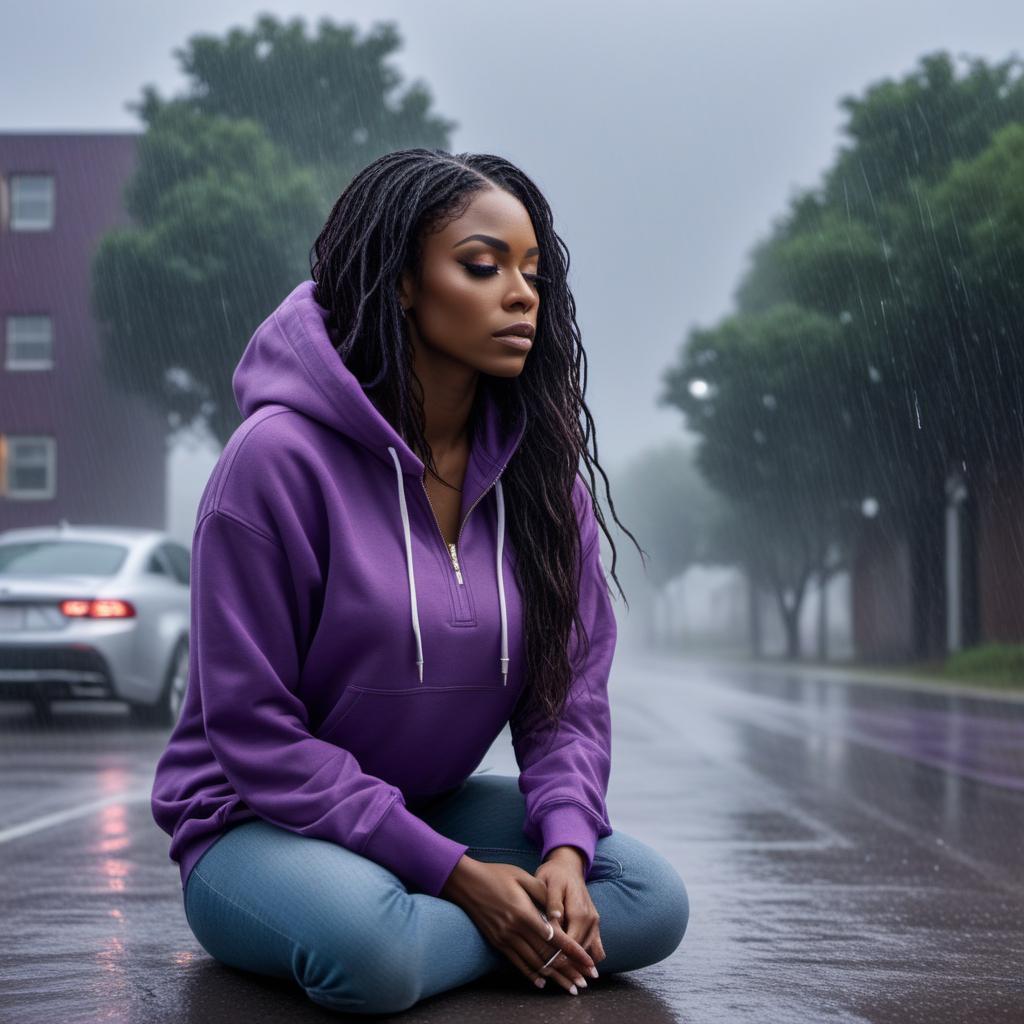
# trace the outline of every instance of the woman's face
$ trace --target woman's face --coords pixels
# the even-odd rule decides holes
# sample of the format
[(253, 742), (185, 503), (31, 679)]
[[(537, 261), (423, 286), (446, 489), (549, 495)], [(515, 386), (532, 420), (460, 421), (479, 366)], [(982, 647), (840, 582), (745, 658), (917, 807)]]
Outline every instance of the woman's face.
[(417, 364), (425, 362), (436, 370), (451, 362), (494, 376), (515, 377), (522, 371), (531, 344), (528, 337), (521, 348), (497, 338), (510, 325), (537, 327), (539, 296), (534, 276), (539, 270), (538, 242), (527, 210), (519, 200), (503, 190), (492, 188), (477, 194), (462, 216), (424, 240), (422, 281), (417, 289), (410, 273), (403, 274), (400, 292)]

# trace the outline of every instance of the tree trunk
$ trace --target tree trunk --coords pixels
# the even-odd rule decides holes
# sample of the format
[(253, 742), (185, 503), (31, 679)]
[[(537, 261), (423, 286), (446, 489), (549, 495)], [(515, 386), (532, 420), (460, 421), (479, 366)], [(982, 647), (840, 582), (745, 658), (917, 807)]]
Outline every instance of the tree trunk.
[(942, 489), (936, 489), (934, 501), (919, 503), (910, 532), (912, 619), (912, 657), (920, 660), (945, 657), (946, 622), (945, 547), (945, 507)]
[(819, 590), (819, 596), (817, 626), (817, 656), (820, 661), (824, 662), (828, 660), (828, 616), (827, 593), (829, 576), (823, 572), (818, 574)]
[(798, 603), (793, 610), (786, 609), (784, 602), (779, 601), (786, 637), (786, 658), (797, 661), (800, 657), (799, 616), (800, 607)]
[(763, 650), (763, 643), (759, 602), (759, 590), (753, 578), (752, 574), (747, 572), (748, 608), (748, 632), (751, 655), (755, 658), (761, 658)]
[(965, 648), (978, 644), (981, 638), (980, 621), (980, 599), (978, 582), (979, 538), (979, 497), (976, 492), (977, 482), (974, 478), (968, 481), (968, 494), (963, 507), (962, 528), (961, 536), (963, 557), (962, 570), (962, 641)]

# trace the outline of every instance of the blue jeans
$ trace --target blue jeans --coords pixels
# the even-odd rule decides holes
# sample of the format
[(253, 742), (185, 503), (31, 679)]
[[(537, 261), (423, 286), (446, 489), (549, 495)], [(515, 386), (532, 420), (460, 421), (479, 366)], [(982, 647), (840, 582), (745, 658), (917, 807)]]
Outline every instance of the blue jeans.
[[(409, 891), (397, 876), (376, 862), (332, 842), (297, 834), (259, 819), (235, 826), (204, 853), (189, 876), (184, 897), (186, 918), (195, 937), (210, 955), (223, 964), (265, 975), (294, 979), (314, 1003), (337, 1011), (378, 1014), (399, 1012), (432, 995), (463, 985), (495, 971), (511, 971), (535, 994), (542, 995), (502, 952), (488, 942), (463, 909), (447, 899)], [(637, 969), (664, 960), (679, 946), (687, 926), (690, 905), (683, 881), (662, 854), (627, 834), (617, 831), (599, 840), (587, 889), (600, 916), (600, 935), (607, 957), (597, 965), (601, 976)], [(470, 847), (467, 855), (477, 860), (513, 864), (533, 874), (540, 865), (540, 850), (521, 833), (526, 806), (515, 777), (487, 773), (470, 776), (458, 790), (414, 812), (436, 830)], [(573, 998), (551, 979), (546, 989)]]

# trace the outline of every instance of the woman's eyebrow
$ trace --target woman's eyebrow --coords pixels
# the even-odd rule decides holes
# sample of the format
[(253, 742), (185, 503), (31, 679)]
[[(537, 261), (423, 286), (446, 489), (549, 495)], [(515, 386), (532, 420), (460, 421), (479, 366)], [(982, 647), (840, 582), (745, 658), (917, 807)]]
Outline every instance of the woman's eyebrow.
[[(510, 251), (510, 247), (507, 242), (494, 237), (483, 234), (473, 234), (453, 244), (453, 248), (473, 240), (479, 240), (501, 251), (506, 253)], [(540, 251), (538, 247), (534, 247), (527, 250), (525, 256), (538, 255)]]

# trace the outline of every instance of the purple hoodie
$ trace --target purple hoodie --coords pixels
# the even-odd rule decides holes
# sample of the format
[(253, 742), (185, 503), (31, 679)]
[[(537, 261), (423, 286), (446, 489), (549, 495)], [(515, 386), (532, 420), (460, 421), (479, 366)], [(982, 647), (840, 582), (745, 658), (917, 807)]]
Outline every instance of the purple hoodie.
[[(169, 857), (179, 864), (182, 886), (199, 858), (227, 828), (258, 817), (292, 832), (332, 841), (388, 867), (412, 890), (438, 896), (467, 846), (438, 833), (413, 812), (431, 797), (456, 789), (474, 770), (508, 722), (527, 808), (523, 832), (542, 852), (569, 843), (584, 853), (589, 874), (597, 839), (612, 834), (605, 803), (610, 768), (611, 730), (607, 685), (617, 634), (590, 496), (578, 474), (573, 493), (583, 552), (579, 610), (592, 644), (589, 658), (575, 678), (555, 741), (543, 719), (527, 722), (514, 707), (524, 684), (523, 616), (514, 570), (517, 557), (506, 534), (501, 475), (523, 437), (526, 421), (523, 407), (507, 430), (481, 377), (479, 414), (465, 476), (457, 543), (448, 548), (427, 497), (423, 464), (374, 406), (334, 349), (310, 280), (296, 287), (254, 333), (233, 376), (233, 390), (244, 421), (229, 439), (200, 498), (192, 546), (189, 686), (182, 711), (156, 767), (150, 808), (158, 825), (172, 837)], [(578, 653), (575, 627), (570, 634), (569, 656)]]

